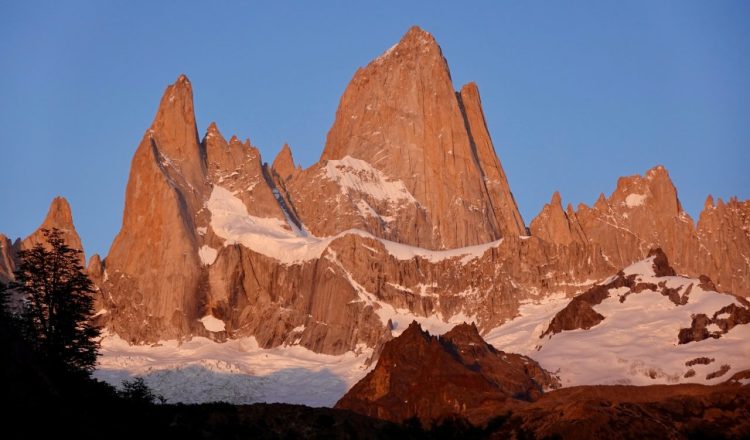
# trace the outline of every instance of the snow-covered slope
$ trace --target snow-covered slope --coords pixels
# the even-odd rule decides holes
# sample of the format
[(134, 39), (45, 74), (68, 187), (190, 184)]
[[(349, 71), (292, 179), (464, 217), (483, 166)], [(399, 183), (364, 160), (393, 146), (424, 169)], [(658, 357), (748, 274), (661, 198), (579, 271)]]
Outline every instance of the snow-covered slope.
[(551, 297), (538, 304), (528, 304), (521, 307), (520, 316), (488, 333), (486, 339), (499, 349), (528, 355), (538, 361), (546, 369), (558, 374), (564, 386), (603, 384), (626, 384), (641, 385), (692, 382), (713, 384), (725, 381), (735, 372), (750, 368), (750, 303), (735, 296), (716, 292), (709, 280), (666, 275), (654, 269), (657, 256), (653, 256), (632, 265), (572, 300)]
[(362, 347), (358, 353), (350, 352), (340, 356), (318, 354), (299, 346), (280, 347), (273, 349), (260, 349), (254, 338), (243, 338), (220, 343), (197, 337), (188, 342), (167, 341), (153, 346), (133, 346), (114, 335), (106, 335), (103, 339), (99, 365), (93, 376), (116, 386), (136, 376), (141, 376), (154, 391), (162, 395), (171, 403), (199, 403), (221, 401), (239, 404), (262, 402), (280, 402), (302, 404), (315, 407), (332, 406), (352, 386), (368, 372), (366, 361), (372, 354), (372, 350)]
[[(727, 380), (734, 372), (750, 369), (750, 303), (733, 295), (718, 293), (707, 278), (696, 279), (673, 275), (663, 254), (655, 254), (598, 283), (573, 299), (559, 294), (521, 305), (518, 317), (489, 332), (483, 338), (500, 350), (527, 355), (539, 362), (543, 368), (558, 375), (563, 386), (603, 384), (628, 384), (639, 385), (693, 382), (714, 384)], [(94, 376), (116, 385), (133, 376), (143, 376), (148, 384), (170, 401), (187, 403), (221, 401), (236, 403), (277, 402), (299, 403), (314, 406), (331, 406), (368, 371), (367, 362), (374, 351), (363, 346), (339, 356), (317, 354), (299, 346), (284, 346), (266, 350), (259, 347), (254, 338), (242, 338), (220, 343), (199, 337), (181, 344), (170, 340), (153, 346), (132, 346), (114, 335), (106, 335), (103, 340), (99, 367)], [(420, 317), (382, 303), (378, 310), (382, 320), (391, 320), (394, 335), (399, 335), (412, 319), (418, 320), (434, 334), (442, 334), (461, 320), (472, 321), (474, 317), (458, 315), (446, 321), (440, 316)], [(216, 318), (205, 316), (204, 325), (215, 325)]]
[[(463, 264), (480, 257), (488, 250), (499, 245), (503, 240), (498, 240), (479, 245), (447, 250), (431, 250), (403, 244), (379, 238), (361, 230), (351, 229), (330, 237), (316, 237), (305, 230), (301, 230), (278, 219), (256, 217), (249, 214), (243, 202), (232, 192), (216, 184), (206, 205), (211, 214), (211, 227), (217, 235), (225, 240), (225, 245), (239, 243), (250, 249), (280, 261), (285, 264), (293, 264), (315, 259), (320, 257), (333, 240), (348, 234), (354, 234), (375, 239), (382, 242), (389, 254), (400, 260), (408, 260), (419, 256), (431, 262), (460, 257)], [(204, 264), (211, 264), (216, 256), (202, 249), (200, 257)], [(383, 190), (383, 196), (396, 197), (401, 193), (389, 187)]]

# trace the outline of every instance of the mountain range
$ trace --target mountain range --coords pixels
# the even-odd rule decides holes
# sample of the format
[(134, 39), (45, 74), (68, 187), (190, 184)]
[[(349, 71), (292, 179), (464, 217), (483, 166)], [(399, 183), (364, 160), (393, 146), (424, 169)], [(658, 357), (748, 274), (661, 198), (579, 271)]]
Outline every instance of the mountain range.
[[(618, 178), (616, 189), (591, 206), (563, 207), (559, 193), (528, 223), (522, 218), (484, 118), (478, 86), (472, 82), (455, 91), (449, 68), (435, 37), (415, 26), (396, 44), (363, 68), (358, 69), (344, 92), (319, 161), (305, 170), (294, 162), (292, 149), (286, 144), (271, 163), (265, 162), (256, 147), (236, 136), (228, 138), (213, 121), (200, 135), (194, 113), (192, 83), (183, 75), (167, 88), (132, 160), (121, 228), (106, 256), (91, 255), (86, 269), (96, 286), (97, 320), (107, 333), (139, 348), (172, 340), (184, 342), (200, 337), (220, 343), (253, 338), (259, 350), (299, 346), (323, 356), (368, 352), (369, 376), (378, 376), (381, 361), (409, 354), (416, 343), (387, 344), (399, 335), (453, 360), (457, 371), (469, 362), (458, 354), (466, 344), (480, 344), (482, 359), (500, 360), (537, 377), (512, 379), (516, 387), (491, 397), (534, 393), (555, 384), (566, 386), (622, 381), (623, 377), (639, 377), (627, 383), (677, 383), (700, 379), (715, 384), (732, 374), (709, 377), (718, 364), (747, 369), (750, 296), (750, 200), (707, 200), (696, 223), (683, 209), (666, 168), (658, 164), (642, 174)], [(61, 228), (69, 245), (82, 250), (69, 204), (63, 198), (55, 198), (41, 227), (22, 241), (0, 235), (0, 281), (12, 279), (18, 251), (41, 241), (41, 228)], [(668, 358), (661, 371), (643, 362), (643, 353), (628, 348), (641, 343), (627, 329), (650, 327), (659, 341), (659, 352)], [(679, 347), (701, 344), (707, 358), (732, 358), (687, 366)], [(466, 375), (468, 383), (507, 383), (492, 374)], [(530, 305), (557, 304), (554, 313), (525, 313)], [(466, 321), (439, 339), (422, 332), (417, 323), (440, 333)], [(595, 364), (617, 365), (623, 373), (607, 376)], [(613, 345), (612, 354), (595, 353), (607, 340), (627, 340)], [(591, 362), (570, 362), (570, 357), (590, 356)], [(508, 345), (520, 353), (507, 359)]]

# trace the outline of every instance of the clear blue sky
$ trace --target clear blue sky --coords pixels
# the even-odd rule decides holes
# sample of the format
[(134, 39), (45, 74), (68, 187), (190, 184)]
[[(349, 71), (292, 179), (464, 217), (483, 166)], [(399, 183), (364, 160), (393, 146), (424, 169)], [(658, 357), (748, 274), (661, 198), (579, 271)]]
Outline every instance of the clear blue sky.
[(152, 119), (164, 88), (184, 72), (192, 79), (200, 134), (213, 119), (225, 135), (251, 139), (270, 163), (283, 142), (290, 142), (296, 159), (307, 167), (318, 159), (340, 97), (355, 70), (395, 43), (415, 23), (434, 34), (448, 59), (456, 87), (471, 80), (478, 82), (491, 135), (527, 224), (558, 189), (566, 202), (591, 204), (600, 192), (611, 193), (619, 176), (640, 173), (659, 163), (668, 167), (685, 209), (696, 219), (707, 195), (750, 197), (750, 1), (572, 1), (403, 2), (217, 2), (153, 1), (29, 2), (1, 0), (0, 5), (0, 213), (0, 231), (14, 237), (27, 235), (41, 223), (51, 199), (58, 194), (69, 199), (87, 254), (106, 253), (121, 224), (125, 187), (132, 154)]

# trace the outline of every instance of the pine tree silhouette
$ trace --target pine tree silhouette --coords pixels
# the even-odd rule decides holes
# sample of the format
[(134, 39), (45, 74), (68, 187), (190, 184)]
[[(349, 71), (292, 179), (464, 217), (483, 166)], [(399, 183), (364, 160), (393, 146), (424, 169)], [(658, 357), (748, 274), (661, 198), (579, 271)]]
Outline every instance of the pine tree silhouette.
[(57, 364), (67, 372), (82, 373), (88, 376), (94, 369), (99, 348), (97, 339), (101, 331), (90, 322), (93, 312), (93, 284), (84, 272), (79, 260), (80, 251), (71, 248), (65, 243), (61, 231), (54, 229), (43, 231), (46, 240), (45, 244), (39, 243), (30, 249), (19, 251), (20, 263), (11, 287), (21, 293), (23, 300), (22, 323), (24, 333), (32, 347), (53, 364)]

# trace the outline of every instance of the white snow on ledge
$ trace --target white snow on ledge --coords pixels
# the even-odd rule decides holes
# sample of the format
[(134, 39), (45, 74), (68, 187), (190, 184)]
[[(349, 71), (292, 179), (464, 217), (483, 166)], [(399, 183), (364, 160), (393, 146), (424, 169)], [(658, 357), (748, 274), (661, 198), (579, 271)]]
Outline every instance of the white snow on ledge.
[(630, 194), (625, 198), (625, 203), (627, 207), (631, 208), (643, 205), (648, 195), (642, 194)]
[(206, 245), (203, 245), (198, 252), (199, 257), (201, 261), (204, 265), (210, 265), (214, 263), (216, 259), (218, 254), (217, 250)]
[(225, 331), (225, 322), (211, 315), (207, 315), (200, 319), (206, 330), (213, 332), (218, 332)]
[(285, 264), (295, 264), (319, 258), (332, 241), (349, 234), (353, 234), (378, 240), (383, 244), (389, 254), (400, 260), (407, 260), (420, 257), (432, 262), (461, 257), (461, 263), (465, 264), (475, 258), (481, 257), (488, 249), (499, 246), (502, 240), (495, 241), (479, 245), (440, 251), (426, 249), (394, 242), (378, 238), (364, 231), (353, 229), (342, 232), (334, 236), (322, 238), (302, 234), (296, 230), (290, 231), (284, 222), (278, 219), (256, 217), (249, 215), (243, 202), (227, 189), (215, 185), (206, 206), (211, 213), (211, 227), (216, 234), (225, 240), (225, 245), (240, 244), (254, 251), (275, 259)]
[(392, 203), (403, 201), (417, 203), (416, 199), (412, 195), (401, 180), (390, 179), (379, 170), (371, 166), (368, 162), (347, 156), (339, 160), (328, 160), (324, 169), (326, 177), (338, 183), (341, 188), (342, 193), (353, 191), (368, 195), (375, 199)]

